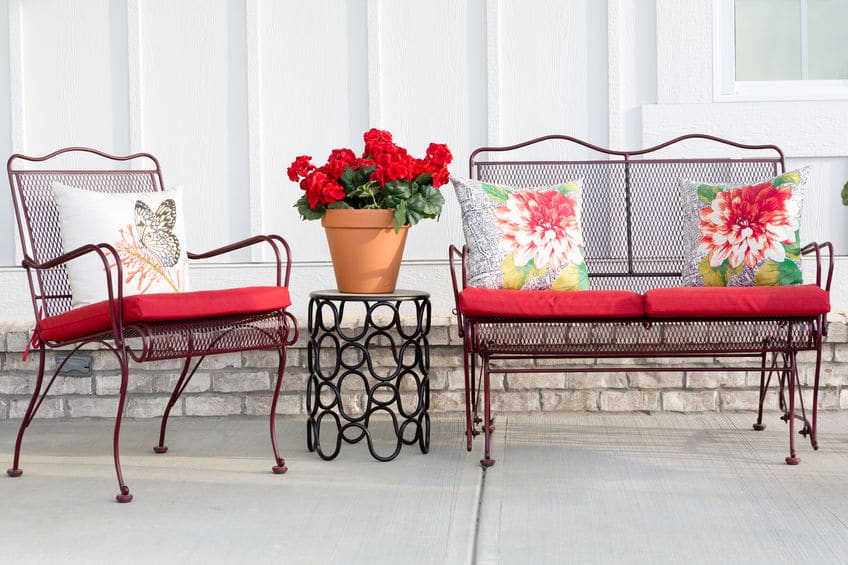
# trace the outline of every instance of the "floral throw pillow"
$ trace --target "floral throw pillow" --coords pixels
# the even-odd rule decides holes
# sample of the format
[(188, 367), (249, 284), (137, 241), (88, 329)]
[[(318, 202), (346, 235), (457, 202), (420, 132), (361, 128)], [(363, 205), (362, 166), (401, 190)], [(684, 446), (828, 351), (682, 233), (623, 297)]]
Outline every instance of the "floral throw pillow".
[(451, 177), (462, 212), (462, 223), (468, 250), (467, 278), (469, 286), (489, 288), (539, 290), (583, 290), (589, 287), (581, 225), (581, 196), (582, 180), (563, 183), (551, 187), (516, 188), (467, 179)]
[(689, 180), (682, 181), (684, 212), (688, 222), (684, 227), (684, 284), (688, 286), (765, 286), (801, 284), (799, 224), (808, 171), (807, 167), (755, 184), (743, 186), (700, 183)]
[[(115, 194), (70, 187), (54, 182), (52, 186), (53, 198), (58, 207), (63, 248), (65, 252), (86, 244), (108, 243), (118, 251), (123, 274), (123, 296), (138, 294), (178, 292), (187, 290), (187, 263), (184, 222), (184, 209), (181, 188), (152, 192)], [(73, 308), (108, 299), (104, 268), (100, 258), (92, 253), (67, 262), (67, 271), (71, 288)], [(116, 268), (111, 265), (114, 285)]]

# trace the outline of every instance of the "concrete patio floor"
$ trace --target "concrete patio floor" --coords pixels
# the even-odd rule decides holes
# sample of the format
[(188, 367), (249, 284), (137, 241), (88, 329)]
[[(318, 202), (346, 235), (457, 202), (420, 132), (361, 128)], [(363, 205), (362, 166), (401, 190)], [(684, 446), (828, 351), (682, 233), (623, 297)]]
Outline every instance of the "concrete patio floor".
[[(818, 453), (801, 437), (797, 448), (803, 463), (793, 468), (782, 463), (788, 448), (786, 427), (774, 412), (767, 416), (767, 431), (751, 430), (752, 414), (508, 414), (498, 416), (493, 454), (498, 464), (484, 472), (479, 465), (482, 438), (470, 454), (464, 449), (462, 420), (452, 415), (434, 416), (430, 454), (422, 455), (416, 446), (405, 446), (395, 461), (382, 464), (371, 459), (364, 444), (344, 445), (336, 461), (324, 461), (306, 450), (304, 418), (284, 418), (279, 423), (282, 450), (290, 472), (273, 476), (266, 420), (249, 418), (175, 418), (169, 427), (169, 454), (155, 455), (151, 449), (159, 430), (157, 420), (126, 421), (122, 438), (123, 472), (136, 500), (126, 506), (113, 501), (117, 490), (111, 458), (111, 422), (107, 420), (36, 420), (25, 435), (21, 478), (0, 477), (0, 560), (17, 563), (553, 563), (845, 563), (848, 558), (848, 414), (821, 413)], [(9, 467), (17, 421), (0, 422), (0, 451)]]

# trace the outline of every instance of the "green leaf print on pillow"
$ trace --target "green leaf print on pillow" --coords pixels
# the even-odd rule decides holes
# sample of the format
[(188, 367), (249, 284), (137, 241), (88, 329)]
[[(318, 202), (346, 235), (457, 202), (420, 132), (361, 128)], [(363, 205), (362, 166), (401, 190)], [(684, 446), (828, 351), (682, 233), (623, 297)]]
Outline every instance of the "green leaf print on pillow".
[(572, 263), (563, 269), (554, 281), (552, 286), (552, 290), (565, 291), (588, 290), (589, 286), (588, 270), (585, 263), (578, 264)]

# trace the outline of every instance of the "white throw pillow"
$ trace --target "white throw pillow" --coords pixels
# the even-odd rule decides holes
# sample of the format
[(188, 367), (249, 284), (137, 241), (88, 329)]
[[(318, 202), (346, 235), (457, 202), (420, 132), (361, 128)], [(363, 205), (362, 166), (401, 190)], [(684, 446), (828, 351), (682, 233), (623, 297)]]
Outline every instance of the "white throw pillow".
[[(63, 247), (66, 252), (86, 244), (109, 243), (118, 251), (123, 271), (123, 295), (127, 296), (136, 294), (182, 292), (188, 289), (187, 266), (182, 189), (178, 188), (155, 192), (131, 193), (105, 193), (71, 187), (54, 182), (52, 188), (54, 200), (58, 206)], [(108, 299), (103, 263), (94, 253), (69, 261), (67, 267), (74, 308)], [(112, 265), (113, 285), (117, 269)]]

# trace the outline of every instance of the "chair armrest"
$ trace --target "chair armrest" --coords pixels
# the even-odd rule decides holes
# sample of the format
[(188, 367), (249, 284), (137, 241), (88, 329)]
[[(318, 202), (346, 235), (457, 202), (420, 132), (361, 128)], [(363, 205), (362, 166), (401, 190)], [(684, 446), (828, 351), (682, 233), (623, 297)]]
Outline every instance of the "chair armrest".
[(121, 284), (116, 285), (117, 296), (113, 296), (112, 271), (113, 266), (118, 274), (115, 278), (120, 282), (123, 278), (122, 266), (119, 255), (112, 245), (105, 243), (87, 244), (74, 249), (48, 261), (42, 262), (36, 261), (30, 257), (25, 257), (21, 263), (24, 268), (39, 271), (54, 268), (64, 264), (73, 259), (92, 253), (97, 254), (104, 266), (104, 272), (107, 284), (108, 296), (110, 300), (122, 298), (123, 290)]
[[(62, 265), (73, 259), (92, 253), (96, 254), (102, 262), (105, 279), (114, 335), (121, 335), (123, 315), (122, 311), (123, 307), (123, 269), (118, 252), (112, 245), (104, 243), (86, 244), (45, 262), (39, 262), (27, 256), (22, 260), (22, 265), (25, 269), (39, 271), (54, 268)], [(36, 310), (36, 329), (41, 315), (41, 309)], [(118, 283), (113, 285), (113, 268), (115, 272), (114, 278)], [(36, 273), (38, 277), (41, 273)]]
[[(277, 273), (276, 282), (277, 286), (289, 286), (291, 267), (291, 255), (290, 248), (285, 239), (278, 235), (274, 234), (267, 235), (258, 235), (218, 248), (201, 253), (196, 253), (188, 252), (187, 257), (193, 260), (210, 258), (237, 250), (260, 243), (266, 243), (270, 245), (274, 253), (277, 267)], [(284, 252), (285, 258), (285, 268), (283, 268), (283, 254), (281, 251), (281, 247)]]
[[(805, 255), (815, 254), (816, 264), (816, 285), (828, 292), (830, 291), (832, 278), (834, 269), (834, 260), (833, 247), (830, 241), (821, 243), (812, 242), (803, 247), (800, 252), (802, 256)], [(822, 286), (822, 250), (827, 250), (827, 267), (826, 280)]]
[[(464, 322), (461, 310), (459, 304), (459, 292), (466, 287), (467, 281), (466, 262), (467, 264), (467, 245), (463, 245), (461, 250), (453, 245), (449, 245), (449, 263), (451, 274), (455, 304), (453, 312), (457, 317), (458, 325), (458, 333), (459, 337), (464, 337)], [(461, 261), (461, 280), (458, 276), (456, 261)]]

